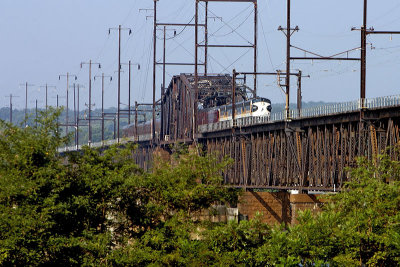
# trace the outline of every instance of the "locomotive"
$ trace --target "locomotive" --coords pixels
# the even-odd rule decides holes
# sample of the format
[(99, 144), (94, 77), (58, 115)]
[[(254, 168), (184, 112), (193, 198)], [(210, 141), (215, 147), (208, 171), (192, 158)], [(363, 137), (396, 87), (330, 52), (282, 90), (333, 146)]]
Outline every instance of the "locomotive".
[[(235, 118), (237, 119), (247, 117), (268, 117), (269, 119), (272, 110), (271, 101), (265, 98), (255, 98), (250, 100), (236, 103), (236, 107)], [(224, 121), (232, 120), (232, 104), (228, 104), (230, 105), (226, 105), (205, 109), (199, 110), (198, 115), (198, 125), (202, 125)]]
[[(265, 117), (269, 118), (271, 114), (272, 108), (270, 99), (258, 97), (245, 101), (236, 103), (236, 108), (235, 117), (236, 119), (248, 117)], [(225, 121), (232, 120), (232, 104), (203, 109), (198, 109), (197, 125), (203, 125)], [(151, 134), (151, 121), (140, 123), (138, 124), (136, 129), (134, 124), (126, 125), (128, 126), (123, 127), (123, 136), (126, 137), (134, 136), (137, 129), (137, 134), (143, 136)], [(159, 133), (161, 126), (160, 119), (157, 119), (155, 125), (155, 131)]]

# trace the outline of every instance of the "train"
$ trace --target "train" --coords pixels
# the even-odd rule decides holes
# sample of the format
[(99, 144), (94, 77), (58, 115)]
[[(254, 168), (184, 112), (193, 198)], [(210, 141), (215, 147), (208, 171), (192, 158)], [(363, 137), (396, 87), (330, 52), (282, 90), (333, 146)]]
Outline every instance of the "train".
[[(235, 117), (236, 119), (248, 117), (265, 117), (269, 118), (271, 114), (272, 108), (270, 99), (258, 97), (245, 101), (236, 103), (236, 108)], [(224, 121), (232, 120), (232, 104), (228, 104), (230, 105), (226, 105), (205, 109), (199, 110), (198, 115), (198, 125), (202, 125)]]
[[(272, 109), (271, 102), (268, 98), (257, 97), (249, 100), (236, 103), (236, 110), (235, 117), (236, 119), (250, 117), (263, 117), (270, 118), (271, 113)], [(232, 120), (232, 104), (203, 109), (198, 109), (197, 124), (199, 125), (203, 125), (215, 123), (225, 121)], [(145, 121), (147, 122), (138, 123), (137, 128), (137, 135), (150, 135), (152, 126), (151, 121)], [(123, 126), (122, 134), (124, 137), (128, 137), (135, 136), (136, 132), (136, 128), (134, 124), (130, 124), (124, 127)], [(155, 125), (155, 131), (159, 133), (160, 132), (161, 124), (160, 119), (157, 119)]]
[[(122, 128), (122, 136), (125, 137), (131, 137), (136, 135), (141, 136), (146, 136), (146, 135), (150, 136), (152, 129), (152, 122), (150, 121), (144, 121), (146, 122), (142, 122), (138, 123), (137, 128), (136, 128), (134, 123), (129, 124), (123, 127)], [(161, 126), (161, 121), (160, 119), (156, 119), (155, 128), (155, 132), (160, 132)], [(137, 134), (136, 132), (137, 129)]]

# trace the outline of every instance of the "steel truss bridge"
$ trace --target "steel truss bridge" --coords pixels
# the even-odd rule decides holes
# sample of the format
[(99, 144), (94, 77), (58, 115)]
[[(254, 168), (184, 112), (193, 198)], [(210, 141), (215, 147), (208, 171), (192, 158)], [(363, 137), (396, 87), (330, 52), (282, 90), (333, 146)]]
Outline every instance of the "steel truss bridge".
[(221, 151), (220, 156), (229, 156), (234, 159), (234, 165), (224, 173), (225, 183), (232, 185), (247, 188), (260, 188), (332, 191), (339, 190), (349, 178), (347, 167), (355, 167), (357, 157), (363, 156), (376, 162), (380, 153), (387, 152), (393, 160), (399, 160), (399, 154), (395, 147), (399, 143), (400, 109), (400, 96), (374, 98), (366, 100), (363, 107), (356, 101), (301, 110), (300, 114), (291, 113), (292, 118), (284, 118), (283, 114), (274, 114), (270, 122), (263, 118), (248, 118), (238, 119), (236, 123), (236, 130), (232, 131), (232, 122), (214, 124), (201, 128), (202, 135), (201, 142), (205, 144), (208, 152)]
[[(259, 117), (240, 118), (235, 121), (227, 121), (199, 126), (195, 141), (203, 146), (208, 153), (215, 153), (221, 159), (227, 156), (234, 160), (234, 164), (224, 171), (223, 175), (226, 184), (234, 187), (291, 190), (302, 190), (335, 191), (340, 189), (349, 178), (347, 167), (355, 167), (357, 157), (363, 156), (373, 161), (378, 161), (380, 153), (387, 152), (393, 160), (400, 160), (400, 155), (395, 146), (400, 142), (399, 128), (400, 124), (400, 95), (367, 99), (362, 105), (357, 101), (304, 109), (299, 112), (293, 111), (290, 118), (285, 118), (285, 113), (273, 113), (271, 118)], [(155, 149), (169, 150), (171, 144), (178, 142), (193, 143), (190, 139), (170, 137), (166, 140), (160, 140), (160, 134), (157, 132), (158, 145), (154, 146), (154, 140), (151, 135), (141, 135), (122, 139), (120, 143), (137, 142), (141, 145), (134, 153), (134, 159), (142, 168), (149, 169)], [(93, 143), (91, 147), (100, 147), (115, 144), (117, 140), (111, 140), (101, 143)], [(80, 147), (67, 147), (59, 151), (69, 151), (80, 149)]]

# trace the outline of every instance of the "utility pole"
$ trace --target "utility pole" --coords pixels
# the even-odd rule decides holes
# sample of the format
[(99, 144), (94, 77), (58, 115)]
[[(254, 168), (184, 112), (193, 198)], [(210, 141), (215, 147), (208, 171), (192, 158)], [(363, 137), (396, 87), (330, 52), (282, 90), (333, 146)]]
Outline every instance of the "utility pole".
[[(283, 31), (286, 36), (286, 73), (289, 74), (291, 65), (290, 63), (291, 57), (291, 35), (296, 31), (298, 31), (298, 27), (291, 29), (291, 1), (287, 0), (287, 23), (286, 28), (281, 28), (283, 27), (279, 26), (278, 30)], [(286, 75), (285, 80), (286, 93), (285, 116), (288, 121), (290, 118), (290, 75)]]
[[(290, 73), (290, 60), (327, 60), (350, 61), (363, 61), (359, 58), (348, 57), (348, 54), (353, 51), (360, 49), (360, 47), (355, 48), (351, 49), (329, 56), (323, 56), (313, 52), (291, 45), (291, 37), (295, 32), (299, 31), (299, 27), (291, 28), (291, 7), (290, 0), (287, 0), (287, 24), (286, 28), (278, 27), (278, 30), (282, 31), (286, 36), (286, 42), (287, 40), (286, 47), (287, 51), (286, 62), (286, 73)], [(290, 98), (290, 76), (286, 76), (286, 80), (285, 84), (286, 88), (286, 119), (290, 121), (290, 109), (289, 104)], [(293, 57), (291, 56), (291, 47), (313, 56)], [(342, 55), (347, 55), (344, 57), (337, 57)], [(356, 30), (353, 27), (352, 30)], [(362, 74), (363, 78), (365, 76)]]
[[(291, 20), (290, 22), (291, 16), (291, 4), (290, 0), (287, 0), (287, 27), (286, 31), (287, 41), (286, 47), (287, 51), (286, 68), (286, 73), (290, 73), (290, 59), (291, 53), (290, 55), (291, 35)], [(289, 118), (290, 114), (289, 115), (290, 97), (289, 99), (290, 91), (290, 75), (286, 75), (286, 118)]]
[[(192, 134), (195, 141), (195, 135), (197, 132), (197, 120), (196, 120), (198, 111), (199, 93), (198, 82), (199, 84), (199, 74), (198, 65), (204, 65), (204, 75), (207, 75), (208, 69), (207, 70), (208, 58), (208, 48), (212, 47), (215, 48), (245, 48), (254, 49), (253, 59), (254, 61), (253, 68), (253, 73), (257, 73), (257, 41), (258, 19), (257, 0), (195, 0), (195, 31), (194, 35), (195, 43), (194, 45), (195, 53), (194, 88), (195, 92), (193, 110), (193, 119), (192, 123), (193, 125)], [(254, 42), (247, 45), (239, 44), (209, 44), (208, 33), (208, 12), (210, 11), (208, 7), (208, 2), (245, 2), (254, 4)], [(205, 2), (205, 23), (200, 25), (199, 21), (199, 2)], [(199, 41), (199, 27), (205, 27), (205, 36), (204, 43)], [(204, 54), (205, 58), (203, 64), (199, 62), (199, 56), (198, 49), (200, 48), (204, 48)], [(255, 75), (254, 80), (254, 84), (253, 97), (257, 96), (257, 78)], [(233, 32), (235, 30), (232, 28)]]
[(152, 112), (152, 122), (151, 127), (152, 141), (154, 144), (155, 140), (155, 124), (156, 116), (155, 112), (156, 100), (156, 53), (156, 40), (157, 20), (157, 0), (154, 0), (154, 5), (153, 12), (154, 10), (153, 23), (153, 96), (152, 103), (153, 101)]
[(233, 122), (232, 129), (233, 133), (234, 133), (236, 126), (236, 77), (238, 73), (237, 73), (235, 69), (233, 69), (232, 78), (232, 124)]
[[(52, 97), (55, 98), (56, 98), (56, 107), (58, 111), (59, 108), (59, 99), (62, 98), (66, 98), (62, 96), (59, 96), (59, 94), (57, 94), (56, 97)], [(58, 133), (60, 129), (59, 128), (60, 124), (59, 121), (59, 117), (57, 117), (57, 131)]]
[(28, 115), (27, 113), (28, 107), (28, 87), (31, 86), (35, 86), (32, 84), (28, 84), (28, 82), (23, 83), (25, 84), (21, 84), (21, 86), (25, 86), (25, 126), (29, 126), (27, 124)]
[(45, 88), (45, 109), (47, 113), (48, 107), (48, 88), (51, 88), (56, 89), (56, 86), (51, 86), (46, 83), (45, 85), (39, 87), (41, 88)]
[[(254, 47), (253, 52), (254, 50), (253, 58), (254, 56), (253, 63), (253, 69), (256, 74), (258, 70), (258, 4), (256, 0), (254, 3), (254, 44), (253, 42)], [(254, 98), (257, 97), (257, 75), (255, 75), (254, 78), (254, 91), (253, 96)]]
[(69, 73), (68, 74), (68, 71), (66, 75), (59, 75), (59, 80), (61, 80), (61, 77), (66, 77), (67, 86), (66, 87), (66, 127), (66, 135), (68, 135), (69, 131), (69, 80), (70, 76), (77, 80), (77, 76)]
[[(73, 124), (75, 131), (75, 136), (74, 141), (76, 146), (77, 145), (78, 125), (79, 107), (79, 84), (74, 83), (70, 88), (73, 88), (73, 100), (74, 105), (73, 109), (74, 115)], [(78, 100), (77, 97), (77, 88), (78, 90)]]
[(162, 89), (161, 100), (165, 92), (166, 82), (166, 26), (164, 26), (163, 29), (163, 87)]
[(360, 64), (361, 62), (360, 70), (361, 68), (360, 77), (360, 98), (361, 104), (360, 102), (361, 107), (359, 108), (363, 109), (365, 108), (366, 88), (366, 59), (367, 55), (366, 51), (367, 43), (367, 37), (368, 35), (377, 34), (389, 34), (391, 35), (396, 34), (400, 34), (400, 31), (377, 31), (372, 27), (368, 29), (367, 28), (367, 9), (368, 5), (367, 0), (364, 0), (363, 9), (363, 24), (360, 29), (356, 29), (355, 27), (352, 27), (351, 31), (356, 30), (360, 30), (361, 34), (361, 59)]
[(10, 96), (10, 123), (12, 123), (12, 109), (13, 111), (12, 103), (12, 99), (13, 95), (11, 93)]
[(198, 23), (199, 17), (198, 10), (199, 4), (199, 0), (195, 0), (195, 52), (195, 71), (194, 69), (195, 81), (194, 88), (195, 90), (193, 108), (193, 112), (192, 129), (193, 127), (192, 134), (192, 138), (195, 142), (196, 138), (195, 135), (197, 132), (197, 123), (198, 103), (198, 94), (199, 96), (198, 87), (198, 79), (199, 81), (198, 72), (198, 50), (199, 46), (198, 37), (198, 27), (199, 21)]
[(298, 87), (297, 94), (297, 107), (299, 117), (301, 115), (302, 101), (302, 93), (301, 86), (302, 72), (303, 71), (299, 70), (298, 80), (297, 83)]
[(27, 119), (27, 103), (28, 99), (27, 101), (28, 97), (28, 84), (26, 81), (25, 86), (25, 122)]
[(10, 97), (10, 123), (12, 123), (12, 109), (13, 111), (12, 103), (12, 99), (13, 95), (11, 93), (9, 99)]
[[(156, 62), (157, 46), (157, 42), (156, 31), (162, 29), (157, 29), (158, 25), (159, 26), (183, 27), (183, 30), (188, 27), (195, 27), (196, 32), (195, 36), (197, 36), (197, 27), (207, 27), (207, 21), (203, 24), (198, 24), (198, 18), (196, 17), (196, 23), (165, 23), (157, 22), (157, 0), (153, 0), (154, 2), (154, 6), (153, 10), (154, 14), (153, 18), (154, 20), (153, 27), (153, 111), (153, 121), (155, 121), (156, 115), (156, 100), (155, 96), (156, 86), (156, 65), (163, 65), (163, 70), (167, 66), (171, 65), (180, 66), (195, 66), (195, 71), (197, 74), (197, 69), (199, 65), (205, 66), (205, 74), (207, 71), (207, 55), (208, 43), (207, 30), (205, 30), (205, 38), (206, 42), (205, 53), (205, 57), (204, 62), (199, 62), (197, 57), (198, 53), (196, 53), (199, 46), (203, 47), (205, 46), (197, 43), (198, 39), (196, 41), (195, 47), (196, 49), (195, 62), (167, 62), (163, 55), (163, 62)], [(202, 1), (206, 3), (206, 18), (208, 15), (208, 0), (196, 0), (196, 14), (198, 14), (197, 10), (198, 8), (198, 2)], [(155, 142), (155, 123), (152, 123), (152, 130), (153, 142)], [(163, 88), (161, 88), (161, 101), (163, 96)], [(161, 126), (161, 132), (163, 132), (163, 126)], [(151, 10), (151, 9), (143, 9), (146, 11)], [(164, 81), (162, 87), (164, 87), (165, 82)], [(222, 0), (223, 3), (227, 0)], [(195, 112), (194, 108), (191, 111)], [(161, 125), (163, 125), (163, 123), (161, 120)], [(149, 16), (146, 16), (146, 20)], [(190, 105), (193, 107), (196, 105)], [(162, 114), (160, 119), (162, 120)], [(209, 0), (212, 1), (217, 1), (215, 0)], [(234, 2), (238, 0), (233, 0)], [(176, 35), (174, 32), (174, 36)], [(164, 42), (165, 44), (166, 38)], [(195, 84), (197, 85), (197, 81)], [(257, 0), (250, 0), (255, 1)]]
[(299, 70), (297, 76), (297, 110), (299, 118), (301, 116), (302, 102), (302, 78), (310, 78), (310, 75), (303, 76), (302, 72), (303, 71)]
[(13, 97), (18, 97), (20, 96), (16, 96), (11, 94), (10, 95), (5, 97), (9, 98), (9, 106), (10, 104), (9, 113), (9, 120), (11, 124), (13, 120), (13, 104), (12, 104), (13, 102), (12, 101)]
[(74, 122), (75, 126), (74, 124), (75, 132), (75, 141), (76, 149), (78, 150), (77, 144), (76, 139), (77, 141), (77, 133), (78, 135), (77, 128), (77, 115), (76, 110), (77, 112), (76, 107), (76, 85), (74, 82), (73, 86), (74, 94)]
[[(205, 52), (204, 59), (204, 75), (207, 76), (208, 72), (208, 38), (209, 40), (208, 31), (208, 17), (209, 19), (208, 12), (208, 1), (206, 1), (205, 4), (205, 23), (204, 28), (205, 34), (204, 38), (205, 37), (204, 41), (205, 41), (205, 48), (204, 54)], [(221, 19), (222, 21), (222, 18)]]
[(110, 78), (110, 83), (112, 80), (112, 76), (106, 76), (103, 72), (101, 76), (95, 76), (94, 79), (96, 79), (96, 77), (101, 77), (102, 81), (102, 101), (101, 112), (102, 114), (101, 119), (102, 117), (101, 121), (102, 127), (101, 125), (102, 130), (101, 139), (102, 137), (102, 142), (104, 142), (104, 78)]
[(89, 99), (88, 110), (89, 108), (88, 121), (89, 121), (88, 126), (89, 130), (88, 131), (88, 144), (90, 148), (92, 141), (92, 137), (91, 118), (91, 111), (92, 107), (91, 98), (91, 79), (92, 74), (91, 73), (92, 69), (92, 65), (98, 65), (99, 70), (101, 68), (101, 64), (99, 63), (93, 63), (91, 59), (88, 63), (86, 62), (81, 62), (80, 66), (82, 69), (83, 65), (89, 65)]
[(117, 141), (119, 144), (120, 138), (120, 106), (121, 102), (120, 98), (121, 94), (120, 92), (121, 90), (120, 86), (121, 82), (121, 31), (124, 30), (128, 30), (130, 35), (132, 34), (132, 30), (129, 28), (122, 28), (120, 24), (118, 28), (110, 28), (109, 31), (109, 35), (111, 32), (111, 30), (118, 30), (118, 45), (119, 49), (118, 50), (118, 101), (117, 120)]
[(114, 133), (113, 138), (115, 141), (116, 137), (116, 118), (115, 116), (113, 120), (114, 126)]
[(136, 65), (138, 66), (138, 70), (140, 70), (140, 64), (136, 63), (131, 63), (131, 61), (130, 59), (128, 63), (121, 63), (121, 65), (128, 65), (129, 67), (129, 83), (128, 104), (128, 124), (130, 124), (131, 112), (131, 67), (132, 65)]
[(364, 106), (365, 97), (366, 93), (366, 43), (367, 33), (366, 35), (367, 27), (367, 0), (364, 0), (363, 17), (363, 24), (361, 28), (361, 78), (360, 76), (361, 82), (360, 80), (361, 88), (360, 92), (361, 104), (361, 108), (365, 107)]
[(76, 133), (77, 131), (76, 138), (76, 148), (78, 148), (79, 144), (79, 124), (80, 118), (79, 120), (80, 108), (80, 89), (81, 87), (84, 88), (84, 86), (80, 84), (77, 84), (77, 108), (76, 125)]
[[(176, 35), (176, 29), (169, 29), (165, 28), (170, 24), (164, 24), (163, 29), (163, 59), (162, 63), (163, 73), (161, 89), (161, 101), (163, 101), (164, 93), (165, 95), (166, 85), (166, 64), (167, 66), (166, 57), (166, 40), (167, 42), (166, 33), (168, 31), (174, 31), (174, 38)], [(163, 110), (161, 110), (161, 126), (160, 133), (163, 133)], [(169, 63), (172, 65), (179, 64), (177, 63)], [(156, 62), (155, 65), (159, 64), (161, 63)], [(162, 30), (160, 29), (155, 29), (158, 30)]]
[(37, 125), (38, 115), (38, 101), (36, 98), (35, 103), (35, 119), (36, 129), (37, 127), (38, 123)]
[[(155, 29), (158, 30), (163, 31), (163, 60), (161, 64), (163, 65), (163, 81), (161, 93), (161, 98), (163, 97), (166, 87), (166, 64), (167, 66), (166, 57), (166, 40), (167, 42), (166, 33), (168, 31), (173, 31), (174, 33), (174, 38), (176, 35), (176, 29), (167, 29), (167, 25), (164, 24), (163, 28), (161, 29)], [(156, 62), (156, 65), (160, 63)]]
[(12, 104), (12, 99), (13, 95), (11, 93), (9, 97), (10, 99), (10, 115), (9, 113), (10, 117), (10, 119), (9, 120), (11, 124), (12, 122), (12, 109), (13, 111)]
[(138, 122), (138, 104), (136, 100), (135, 103), (135, 141), (139, 141), (138, 138), (138, 128), (137, 126)]

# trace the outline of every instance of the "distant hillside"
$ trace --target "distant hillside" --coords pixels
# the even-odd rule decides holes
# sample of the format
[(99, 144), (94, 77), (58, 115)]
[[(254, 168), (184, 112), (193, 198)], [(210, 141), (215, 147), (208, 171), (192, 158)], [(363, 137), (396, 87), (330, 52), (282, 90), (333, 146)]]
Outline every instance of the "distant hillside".
[[(312, 101), (308, 102), (303, 102), (302, 104), (302, 108), (309, 108), (327, 105), (331, 105), (336, 103), (334, 102), (327, 102), (319, 101), (317, 102)], [(285, 104), (283, 103), (272, 103), (272, 111), (273, 113), (278, 112), (283, 112), (285, 109)], [(290, 103), (290, 108), (292, 109), (296, 109), (297, 107), (297, 105), (293, 103)]]

